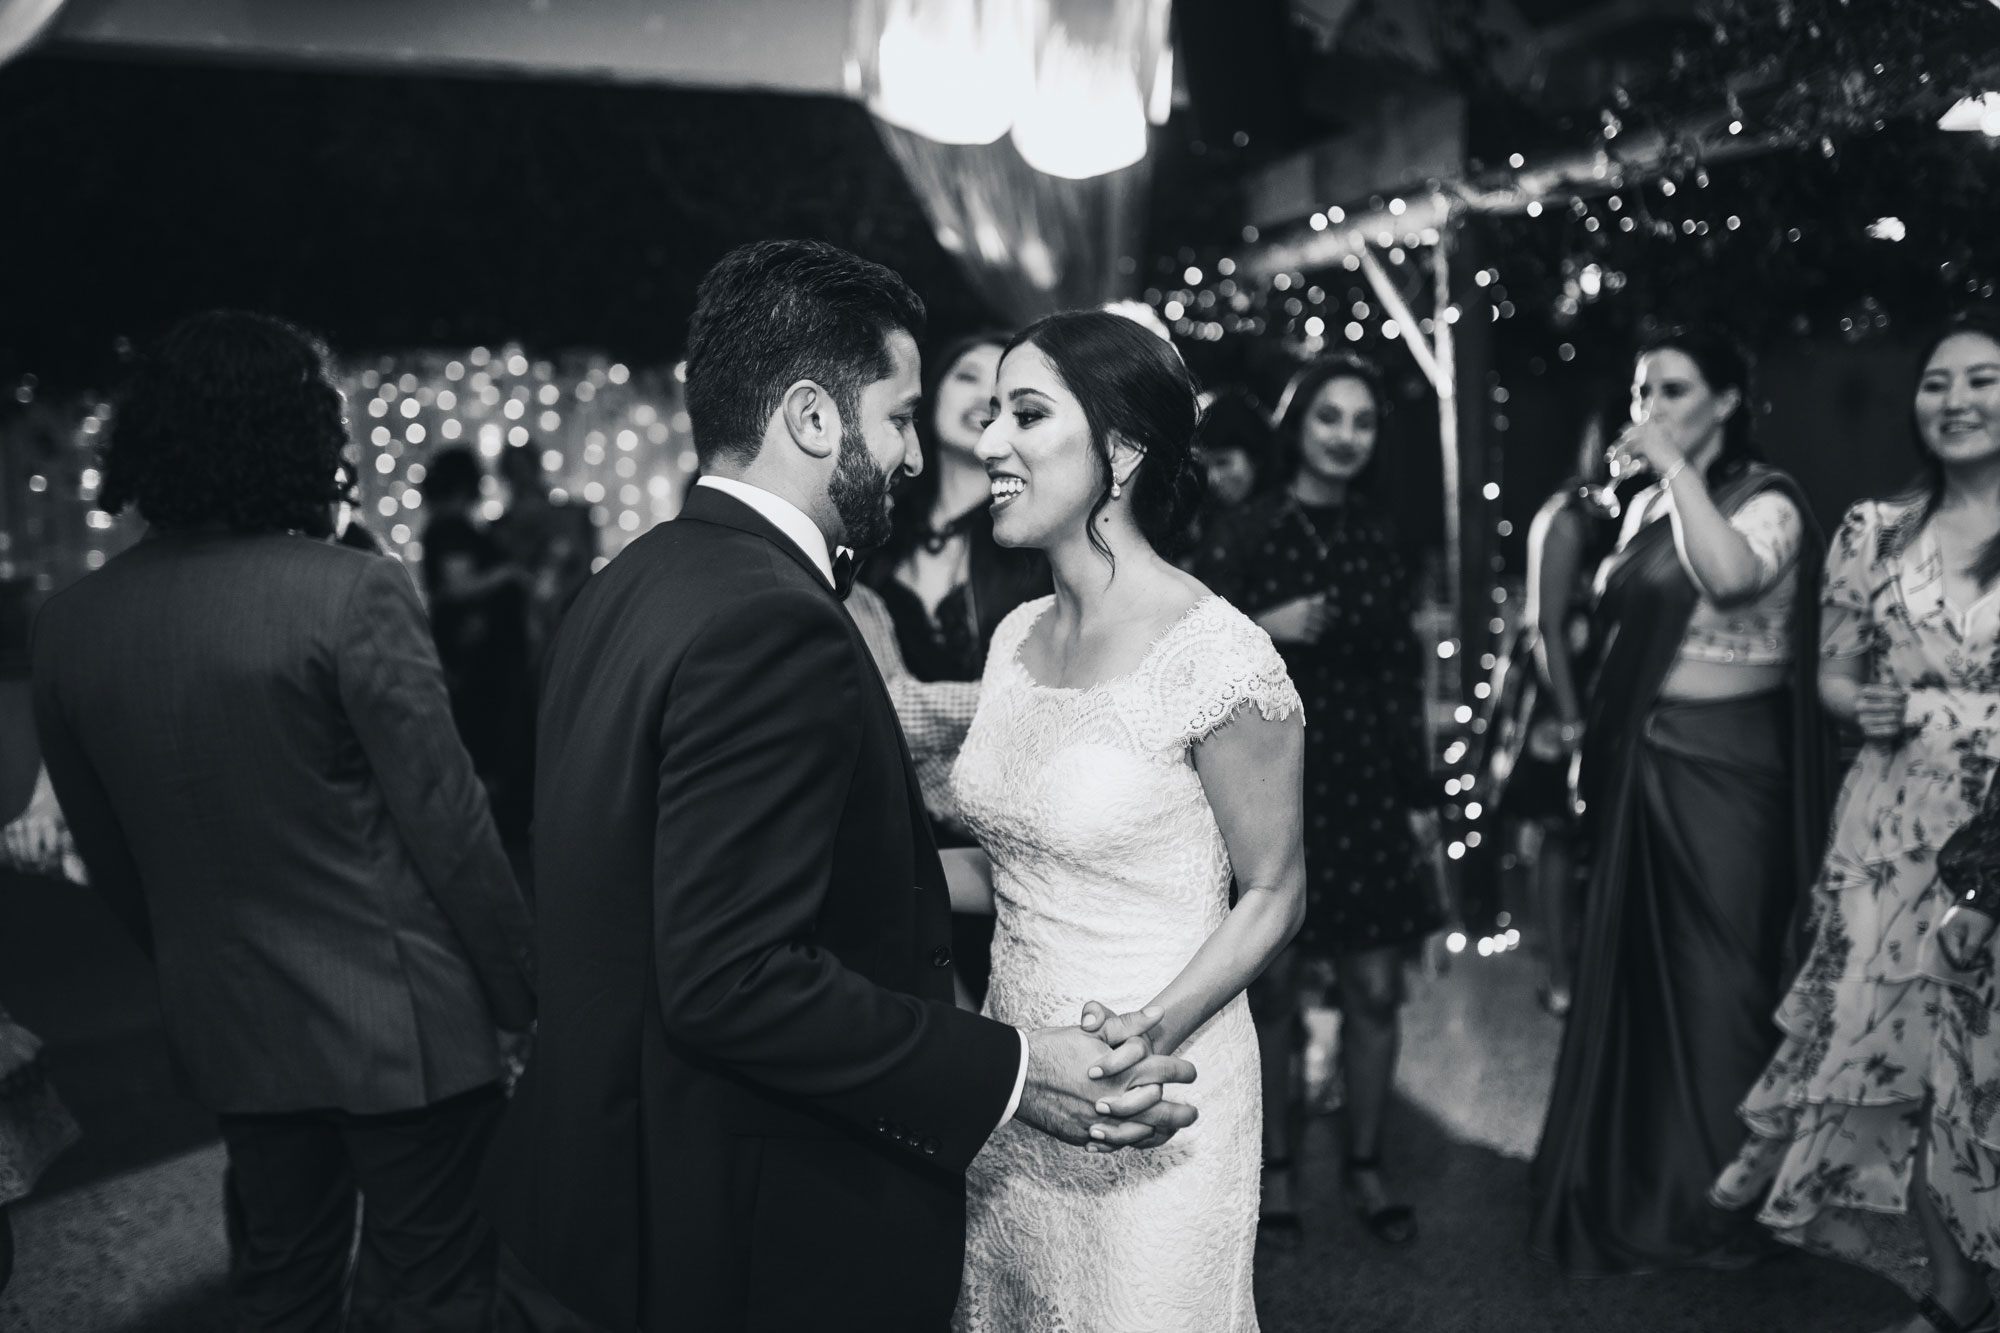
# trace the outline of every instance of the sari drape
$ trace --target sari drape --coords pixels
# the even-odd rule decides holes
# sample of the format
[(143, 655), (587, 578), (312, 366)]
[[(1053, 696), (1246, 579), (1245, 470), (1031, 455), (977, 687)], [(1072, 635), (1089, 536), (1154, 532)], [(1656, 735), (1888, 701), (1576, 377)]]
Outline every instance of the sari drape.
[(1563, 1043), (1549, 1115), (1531, 1175), (1535, 1199), (1530, 1248), (1574, 1273), (1597, 1275), (1737, 1260), (1760, 1242), (1753, 1226), (1709, 1202), (1709, 1187), (1742, 1139), (1733, 1111), (1778, 1044), (1770, 1019), (1795, 962), (1806, 887), (1818, 864), (1825, 827), (1824, 729), (1816, 692), (1817, 592), (1824, 549), (1804, 497), (1786, 475), (1757, 465), (1719, 486), (1715, 502), (1726, 515), (1768, 488), (1784, 491), (1805, 519), (1790, 632), (1795, 657), (1788, 689), (1710, 703), (1659, 699), (1698, 598), (1665, 520), (1651, 523), (1609, 560), (1596, 613), (1603, 651), (1590, 693), (1579, 785), (1592, 864), (1575, 1001)]

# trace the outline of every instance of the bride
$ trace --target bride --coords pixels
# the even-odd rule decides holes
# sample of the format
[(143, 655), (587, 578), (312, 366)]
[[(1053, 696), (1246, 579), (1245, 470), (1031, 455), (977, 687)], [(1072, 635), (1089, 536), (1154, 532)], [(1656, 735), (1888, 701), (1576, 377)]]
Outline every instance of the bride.
[(1109, 1032), (1111, 1014), (1142, 1009), (1152, 1028), (1105, 1058), (1106, 1078), (1153, 1050), (1183, 1055), (1200, 1069), (1196, 1124), (1138, 1154), (1094, 1143), (1081, 1153), (1011, 1121), (990, 1140), (969, 1171), (967, 1260), (955, 1326), (964, 1333), (1030, 1329), (1080, 1333), (1247, 1332), (1257, 1327), (1251, 1284), (1260, 1163), (1259, 1052), (1243, 991), (1295, 932), (1303, 910), (1301, 701), (1266, 633), (1159, 553), (1185, 523), (1200, 492), (1192, 445), (1198, 410), (1189, 373), (1169, 344), (1119, 315), (1082, 311), (1044, 318), (1011, 341), (999, 368), (994, 418), (981, 437), (997, 541), (1047, 553), (1056, 591), (1008, 615), (992, 638), (978, 709), (952, 779), (964, 818), (990, 859), (990, 875), (961, 860), (954, 877), (954, 908), (997, 914), (988, 1014), (1029, 1029), (1082, 1016), (1087, 1030)]

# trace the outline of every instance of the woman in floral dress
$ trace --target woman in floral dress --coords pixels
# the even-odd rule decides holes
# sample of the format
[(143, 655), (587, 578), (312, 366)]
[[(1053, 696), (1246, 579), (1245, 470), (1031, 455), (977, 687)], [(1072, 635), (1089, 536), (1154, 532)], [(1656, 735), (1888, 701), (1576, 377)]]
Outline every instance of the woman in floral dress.
[(1952, 895), (1937, 880), (1936, 852), (1979, 806), (2000, 749), (2000, 324), (1958, 323), (1923, 358), (1913, 409), (1927, 477), (1910, 495), (1853, 506), (1832, 547), (1825, 580), (1820, 680), (1824, 705), (1867, 742), (1846, 778), (1813, 904), (1815, 937), (1810, 957), (1776, 1015), (1786, 1039), (1741, 1109), (1752, 1136), (1715, 1186), (1716, 1202), (1739, 1207), (1764, 1199), (1759, 1219), (1783, 1240), (1877, 1269), (1919, 1297), (1919, 1312), (1895, 1328), (1910, 1333), (1996, 1327), (1985, 1271), (2000, 1253), (2000, 1044), (1996, 1044), (1994, 962), (1982, 948), (1962, 970), (1941, 956), (1936, 936)]

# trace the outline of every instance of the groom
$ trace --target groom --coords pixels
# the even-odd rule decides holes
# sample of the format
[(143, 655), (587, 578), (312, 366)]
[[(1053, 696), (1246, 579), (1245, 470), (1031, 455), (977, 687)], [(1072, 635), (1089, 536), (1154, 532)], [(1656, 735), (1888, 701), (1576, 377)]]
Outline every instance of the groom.
[[(510, 1284), (502, 1324), (545, 1330), (941, 1330), (950, 1321), (964, 1252), (964, 1169), (989, 1135), (1010, 1116), (1073, 1144), (1154, 1144), (1192, 1120), (1192, 1108), (1121, 1087), (1192, 1080), (1186, 1062), (1152, 1056), (1116, 1085), (1087, 1077), (1111, 1048), (1076, 1027), (1023, 1032), (953, 1007), (948, 889), (890, 701), (861, 636), (839, 602), (834, 545), (868, 548), (887, 536), (888, 486), (900, 468), (915, 473), (921, 302), (892, 272), (825, 244), (784, 240), (729, 253), (704, 280), (690, 330), (686, 394), (703, 472), (678, 518), (637, 540), (582, 591), (552, 648), (539, 719), (536, 844), (540, 1025), (536, 1054), (508, 1113), (489, 1170)], [(1115, 1042), (1148, 1025), (1137, 1015), (1105, 1029)]]

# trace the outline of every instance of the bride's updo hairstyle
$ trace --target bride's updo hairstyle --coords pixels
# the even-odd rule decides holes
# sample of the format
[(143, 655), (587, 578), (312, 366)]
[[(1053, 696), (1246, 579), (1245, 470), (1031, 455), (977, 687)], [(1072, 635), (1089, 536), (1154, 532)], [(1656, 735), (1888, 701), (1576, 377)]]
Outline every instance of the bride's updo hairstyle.
[(1195, 457), (1194, 440), (1199, 415), (1196, 386), (1178, 352), (1167, 341), (1125, 317), (1100, 311), (1073, 311), (1048, 316), (1020, 332), (1005, 346), (1007, 354), (1027, 343), (1040, 350), (1084, 411), (1102, 485), (1086, 520), (1092, 544), (1109, 559), (1111, 553), (1096, 531), (1096, 520), (1110, 500), (1112, 436), (1121, 436), (1144, 455), (1125, 488), (1135, 521), (1149, 544), (1162, 555), (1176, 555), (1189, 541), (1193, 519), (1205, 493), (1205, 473)]

